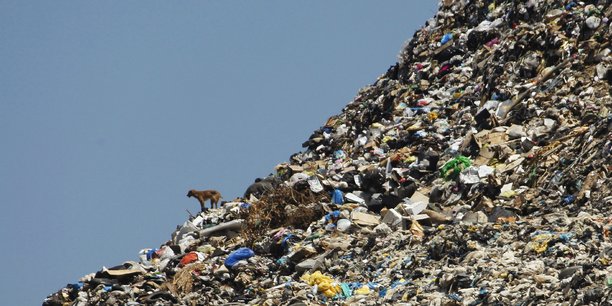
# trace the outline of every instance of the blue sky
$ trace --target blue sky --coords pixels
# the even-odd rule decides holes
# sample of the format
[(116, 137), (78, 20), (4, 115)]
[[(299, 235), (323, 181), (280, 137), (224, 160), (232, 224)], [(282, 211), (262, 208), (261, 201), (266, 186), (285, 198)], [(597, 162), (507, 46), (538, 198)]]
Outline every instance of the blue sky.
[(1, 237), (5, 247), (0, 256), (4, 269), (0, 288), (5, 305), (39, 305), (45, 296), (91, 272), (137, 258), (139, 249), (158, 246), (169, 239), (174, 228), (188, 217), (185, 210), (198, 211), (198, 202), (185, 196), (188, 189), (218, 189), (227, 201), (241, 195), (254, 178), (272, 173), (273, 167), (301, 149), (301, 142), (355, 96), (360, 87), (370, 84), (393, 64), (403, 43), (436, 12), (437, 1), (196, 1), (44, 1), (0, 0), (0, 155)]

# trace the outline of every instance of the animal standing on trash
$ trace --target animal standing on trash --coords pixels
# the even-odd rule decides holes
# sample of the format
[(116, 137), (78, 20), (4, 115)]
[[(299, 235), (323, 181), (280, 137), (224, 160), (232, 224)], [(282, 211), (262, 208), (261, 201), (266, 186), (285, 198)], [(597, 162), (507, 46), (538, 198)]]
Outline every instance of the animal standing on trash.
[(270, 176), (265, 178), (257, 178), (254, 183), (250, 185), (247, 189), (244, 194), (244, 199), (249, 199), (250, 195), (254, 195), (255, 197), (259, 197), (271, 191), (280, 184), (280, 181), (274, 177)]
[(201, 207), (201, 211), (205, 211), (205, 202), (206, 200), (210, 200), (211, 206), (211, 208), (217, 208), (217, 204), (222, 197), (220, 193), (218, 191), (214, 190), (205, 190), (201, 191), (193, 190), (189, 190), (188, 194), (187, 192), (187, 197), (195, 197), (200, 203)]

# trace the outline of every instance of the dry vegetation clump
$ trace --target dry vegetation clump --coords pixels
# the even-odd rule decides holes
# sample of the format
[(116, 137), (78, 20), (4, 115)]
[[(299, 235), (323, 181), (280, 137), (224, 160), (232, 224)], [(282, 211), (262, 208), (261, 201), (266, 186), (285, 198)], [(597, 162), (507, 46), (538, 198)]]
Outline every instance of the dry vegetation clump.
[(298, 190), (285, 186), (280, 186), (263, 196), (249, 208), (243, 217), (245, 221), (243, 224), (242, 235), (248, 245), (251, 245), (264, 237), (266, 232), (272, 229), (280, 227), (291, 227), (303, 229), (307, 228), (309, 224), (324, 216), (324, 211), (320, 203), (325, 202), (329, 202), (330, 196), (324, 192), (316, 194), (308, 189)]
[(206, 269), (206, 265), (203, 263), (192, 263), (179, 270), (171, 281), (171, 284), (166, 284), (172, 293), (178, 296), (183, 296), (188, 293), (192, 292), (195, 279), (195, 274), (199, 274), (200, 271), (204, 271)]

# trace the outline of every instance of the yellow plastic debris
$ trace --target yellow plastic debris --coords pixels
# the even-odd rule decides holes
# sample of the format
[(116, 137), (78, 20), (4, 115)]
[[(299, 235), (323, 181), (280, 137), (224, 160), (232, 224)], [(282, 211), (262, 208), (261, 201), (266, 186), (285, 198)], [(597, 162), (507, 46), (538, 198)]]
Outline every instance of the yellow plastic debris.
[(397, 140), (395, 139), (397, 138), (393, 137), (387, 135), (383, 137), (382, 142), (386, 143), (386, 142), (394, 140)]
[(407, 157), (404, 160), (404, 162), (410, 163), (416, 161), (417, 157), (416, 159), (416, 156), (413, 156), (411, 155)]
[(499, 194), (501, 195), (498, 196), (506, 198), (511, 198), (515, 196), (517, 194), (516, 191), (512, 190), (507, 190), (509, 191), (505, 191)]
[(552, 240), (553, 236), (552, 234), (546, 233), (545, 234), (541, 234), (534, 236), (530, 242), (526, 245), (527, 250), (532, 250), (539, 254), (540, 254), (546, 251), (548, 247), (548, 243)]
[(318, 291), (326, 296), (326, 297), (331, 298), (342, 292), (342, 290), (339, 284), (335, 283), (332, 277), (322, 274), (319, 270), (311, 274), (305, 273), (300, 279), (304, 281), (309, 284), (308, 285), (312, 286), (316, 285), (318, 287)]
[(433, 121), (439, 117), (439, 114), (436, 112), (431, 112), (427, 114), (429, 121)]
[(371, 291), (370, 290), (368, 286), (365, 285), (353, 291), (354, 296), (355, 295), (369, 295)]

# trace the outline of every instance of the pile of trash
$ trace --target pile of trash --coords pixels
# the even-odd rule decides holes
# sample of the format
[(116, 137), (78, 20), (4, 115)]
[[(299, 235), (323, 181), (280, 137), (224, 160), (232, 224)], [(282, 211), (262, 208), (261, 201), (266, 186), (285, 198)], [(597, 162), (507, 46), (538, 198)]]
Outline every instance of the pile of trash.
[(242, 305), (396, 304), (413, 305), (536, 305), (612, 305), (612, 219), (608, 211), (612, 204), (612, 44), (612, 1), (510, 0), (442, 0), (438, 11), (401, 51), (399, 61), (371, 85), (363, 88), (339, 115), (330, 117), (303, 145), (304, 149), (276, 167), (274, 174), (251, 185), (243, 197), (190, 218), (172, 234), (172, 239), (159, 247), (141, 250), (139, 262), (129, 262), (93, 273), (49, 296), (42, 305)]

